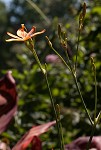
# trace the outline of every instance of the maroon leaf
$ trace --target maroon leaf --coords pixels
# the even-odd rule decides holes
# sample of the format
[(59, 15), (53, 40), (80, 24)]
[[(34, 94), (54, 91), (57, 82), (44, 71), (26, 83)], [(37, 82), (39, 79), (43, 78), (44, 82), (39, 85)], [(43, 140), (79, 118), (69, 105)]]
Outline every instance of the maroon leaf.
[[(78, 138), (71, 143), (66, 145), (65, 148), (65, 150), (85, 150), (90, 137), (80, 137)], [(93, 148), (97, 150), (101, 150), (101, 136), (94, 136), (91, 143), (90, 148), (90, 149), (94, 149)]]
[(11, 74), (11, 71), (8, 71), (6, 75), (1, 79), (0, 80), (0, 133), (2, 133), (7, 127), (17, 109), (17, 97), (16, 86), (15, 81)]
[(46, 132), (47, 132), (47, 131), (50, 127), (56, 123), (57, 122), (53, 121), (45, 124), (32, 127), (20, 140), (21, 141), (17, 141), (19, 142), (14, 146), (12, 150), (26, 150), (26, 149), (29, 145), (30, 144), (32, 143), (32, 150), (42, 150), (42, 148), (40, 140), (38, 137), (40, 135)]
[(42, 144), (40, 139), (36, 136), (34, 136), (34, 140), (32, 141), (32, 145), (31, 150), (42, 150)]

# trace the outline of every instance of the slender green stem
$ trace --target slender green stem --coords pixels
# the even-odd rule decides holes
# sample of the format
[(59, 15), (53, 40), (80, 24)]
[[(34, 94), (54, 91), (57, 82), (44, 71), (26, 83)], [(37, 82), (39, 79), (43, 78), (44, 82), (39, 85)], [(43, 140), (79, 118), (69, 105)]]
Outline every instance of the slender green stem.
[(99, 114), (97, 118), (96, 118), (97, 104), (97, 86), (96, 73), (96, 68), (94, 62), (92, 58), (92, 60), (93, 62), (92, 62), (94, 74), (95, 88), (95, 103), (94, 116), (94, 125), (92, 127), (92, 131), (87, 145), (87, 150), (89, 150), (91, 144), (92, 138), (93, 138), (96, 127), (97, 124), (99, 120), (100, 112)]
[(88, 111), (83, 98), (81, 92), (80, 88), (79, 87), (79, 86), (76, 75), (76, 69), (75, 71), (75, 72), (74, 72), (72, 67), (70, 61), (67, 51), (66, 50), (66, 55), (68, 60), (69, 66), (70, 67), (73, 78), (78, 92), (82, 102), (87, 115), (91, 124), (93, 125), (93, 122)]
[(98, 124), (101, 118), (101, 110), (96, 118), (96, 124)]
[(52, 44), (48, 37), (46, 35), (46, 38), (50, 47), (59, 57), (69, 70), (70, 71), (71, 71), (70, 68), (66, 62), (62, 57), (54, 48), (52, 45)]
[(76, 75), (76, 69), (74, 74), (74, 72), (71, 65), (70, 60), (68, 56), (68, 54), (66, 50), (66, 54), (68, 61), (71, 71), (72, 74), (76, 85), (76, 87), (78, 91), (79, 95), (81, 99), (86, 112), (90, 122), (92, 126), (92, 130), (87, 146), (87, 150), (89, 150), (91, 144), (92, 138), (93, 138), (96, 127), (97, 122), (96, 121), (96, 115), (97, 101), (97, 88), (96, 75), (96, 71), (95, 66), (93, 63), (94, 67), (93, 65), (94, 71), (95, 85), (95, 111), (94, 124), (90, 116), (84, 101), (79, 87)]
[(94, 117), (94, 122), (96, 120), (96, 116), (97, 108), (97, 86), (96, 73), (96, 69), (94, 64), (94, 74), (95, 86), (95, 104)]
[(27, 46), (31, 51), (33, 54), (35, 59), (39, 66), (39, 67), (41, 70), (45, 78), (47, 86), (49, 93), (50, 98), (53, 109), (54, 110), (55, 118), (57, 126), (59, 136), (59, 140), (60, 144), (59, 142), (60, 146), (60, 150), (64, 150), (63, 135), (62, 136), (61, 123), (59, 119), (58, 121), (58, 116), (55, 106), (54, 100), (53, 99), (51, 90), (49, 84), (47, 74), (46, 68), (47, 69), (46, 65), (45, 64), (45, 69), (43, 68), (38, 57), (36, 52), (34, 48), (33, 49), (33, 45), (31, 45), (31, 49), (29, 46)]
[(64, 143), (63, 132), (62, 128), (61, 119), (59, 122), (59, 126), (61, 138), (61, 146), (62, 150), (64, 150)]
[(72, 74), (75, 84), (77, 88), (78, 93), (80, 97), (85, 110), (89, 120), (92, 125), (93, 125), (93, 122), (88, 111), (82, 96), (78, 83), (75, 72), (73, 70), (69, 59), (68, 54), (66, 54), (67, 56), (68, 61), (69, 65), (68, 65), (61, 55), (54, 49), (52, 45), (51, 46), (52, 50), (58, 55), (66, 67), (69, 69)]
[(71, 71), (70, 67), (68, 65), (61, 55), (52, 47), (51, 47), (53, 51), (57, 54), (62, 61), (69, 70), (70, 71)]
[(84, 101), (79, 87), (77, 79), (73, 73), (72, 73), (76, 86), (80, 97), (82, 102), (87, 115), (89, 120), (91, 124), (92, 126), (93, 124), (93, 122), (87, 108)]
[(80, 30), (79, 30), (77, 42), (76, 54), (75, 67), (75, 71), (76, 73), (77, 63), (78, 53), (79, 47), (80, 35), (81, 31), (80, 33)]
[(96, 125), (95, 123), (92, 127), (92, 131), (88, 142), (87, 145), (86, 150), (89, 150), (93, 137), (96, 127)]
[(47, 73), (46, 72), (45, 70), (42, 66), (36, 52), (34, 48), (32, 49), (34, 50), (31, 50), (33, 54), (35, 59), (39, 66), (43, 74)]
[[(61, 123), (59, 119), (58, 118), (58, 114), (56, 110), (55, 105), (52, 94), (49, 84), (47, 74), (47, 67), (45, 67), (46, 69), (46, 74), (44, 75), (45, 77), (45, 81), (46, 79), (47, 86), (49, 93), (51, 102), (54, 112), (57, 126), (59, 137), (60, 146), (60, 150), (64, 150), (64, 144), (63, 139), (62, 128), (61, 130), (62, 126), (61, 128)], [(45, 64), (45, 66), (46, 66), (46, 65)]]
[(59, 104), (56, 104), (56, 110), (58, 117), (57, 115), (58, 119), (58, 123), (60, 131), (62, 144), (63, 146), (62, 148), (64, 148), (64, 145), (63, 133), (61, 121), (60, 114), (60, 108)]

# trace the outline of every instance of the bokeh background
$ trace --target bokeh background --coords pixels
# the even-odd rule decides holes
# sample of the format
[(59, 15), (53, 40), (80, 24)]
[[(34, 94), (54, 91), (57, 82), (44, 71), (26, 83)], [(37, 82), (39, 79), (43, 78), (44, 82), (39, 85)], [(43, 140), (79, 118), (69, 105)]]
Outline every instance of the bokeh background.
[[(69, 49), (68, 48), (69, 56), (72, 63), (75, 56), (77, 43), (78, 29), (78, 20), (80, 12), (82, 9), (83, 0), (49, 0), (31, 0), (33, 1), (25, 0), (2, 0), (0, 3), (0, 77), (8, 70), (12, 70), (12, 73), (16, 81), (18, 93), (18, 111), (15, 117), (12, 121), (7, 130), (1, 136), (9, 139), (11, 147), (15, 144), (28, 129), (35, 125), (42, 124), (54, 120), (54, 115), (49, 96), (46, 84), (42, 74), (35, 61), (30, 51), (25, 47), (24, 43), (18, 42), (12, 42), (8, 43), (4, 40), (9, 38), (6, 33), (8, 31), (16, 35), (16, 30), (20, 28), (21, 24), (25, 24), (25, 25), (29, 31), (33, 25), (37, 27), (37, 31), (42, 31), (40, 30), (46, 29), (45, 33), (35, 38), (35, 48), (40, 59), (43, 65), (47, 60), (46, 56), (54, 53), (50, 48), (46, 40), (45, 36), (47, 35), (53, 44), (54, 48), (65, 58), (66, 58), (64, 51), (59, 42), (58, 36), (57, 29), (58, 24), (61, 24), (63, 30), (66, 32), (67, 36)], [(98, 0), (89, 1), (91, 0), (85, 0), (87, 7), (87, 11), (84, 23), (84, 28), (81, 35), (80, 40), (77, 71), (78, 75), (78, 79), (83, 96), (88, 109), (93, 119), (94, 109), (94, 78), (90, 60), (90, 56), (94, 57), (97, 73), (98, 101), (97, 114), (101, 109), (101, 2)], [(72, 77), (68, 69), (63, 65), (61, 61), (57, 61), (53, 62), (47, 61), (48, 70), (48, 76), (54, 99), (56, 104), (59, 103), (61, 110), (61, 120), (63, 128), (64, 143), (66, 144), (70, 142), (80, 136), (90, 135), (91, 131), (91, 126), (85, 112), (80, 99)], [(41, 136), (41, 140), (43, 141), (43, 149), (45, 150), (54, 148), (58, 150), (57, 130), (55, 126), (48, 132)], [(95, 132), (95, 135), (101, 135), (101, 124), (99, 124)], [(40, 13), (39, 8), (41, 11)]]

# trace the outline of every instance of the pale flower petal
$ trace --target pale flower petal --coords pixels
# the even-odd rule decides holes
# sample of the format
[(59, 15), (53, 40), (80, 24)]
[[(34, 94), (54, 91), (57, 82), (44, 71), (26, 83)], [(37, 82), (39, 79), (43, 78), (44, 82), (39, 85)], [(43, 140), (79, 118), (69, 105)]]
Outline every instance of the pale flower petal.
[(39, 32), (37, 32), (31, 35), (31, 37), (33, 37), (40, 34), (44, 33), (46, 30), (45, 29)]
[(20, 38), (19, 39), (15, 39), (14, 38), (6, 40), (6, 42), (17, 41), (24, 41), (24, 40)]
[(9, 32), (7, 32), (8, 35), (14, 38), (19, 38), (19, 37)]
[(27, 35), (32, 35), (32, 33), (35, 33), (36, 29), (36, 27), (34, 25), (31, 30), (30, 29), (30, 33), (29, 31)]
[(27, 32), (25, 31), (21, 28), (17, 31), (17, 35), (22, 38), (23, 38), (27, 36)]

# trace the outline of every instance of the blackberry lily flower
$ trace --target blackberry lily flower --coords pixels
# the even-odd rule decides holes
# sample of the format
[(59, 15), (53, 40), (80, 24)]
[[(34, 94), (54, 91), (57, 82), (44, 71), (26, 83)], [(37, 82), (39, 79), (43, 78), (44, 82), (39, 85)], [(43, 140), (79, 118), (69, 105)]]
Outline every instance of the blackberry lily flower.
[[(17, 35), (15, 35), (9, 32), (7, 32), (8, 35), (12, 37), (13, 38), (11, 38), (5, 41), (9, 42), (14, 41), (18, 41), (25, 42), (25, 43), (27, 47), (33, 54), (35, 58), (37, 63), (38, 63), (39, 66), (42, 71), (43, 74), (47, 73), (46, 72), (44, 68), (43, 70), (43, 68), (38, 57), (36, 52), (34, 48), (34, 45), (32, 41), (32, 37), (36, 37), (34, 36), (41, 34), (45, 32), (45, 29), (39, 32), (36, 32), (36, 28), (34, 25), (32, 28), (29, 32), (25, 31), (27, 30), (25, 26), (23, 25), (25, 24), (21, 24), (21, 28), (17, 30)], [(29, 40), (29, 42), (26, 41)]]
[(7, 32), (7, 34), (11, 37), (13, 37), (7, 40), (6, 41), (6, 42), (17, 41), (22, 41), (23, 42), (28, 40), (37, 35), (41, 34), (45, 32), (45, 29), (39, 32), (36, 32), (36, 28), (34, 25), (32, 28), (27, 34), (26, 30), (26, 26), (25, 28), (24, 24), (21, 24), (21, 28), (17, 30), (17, 35), (11, 34), (13, 33)]

